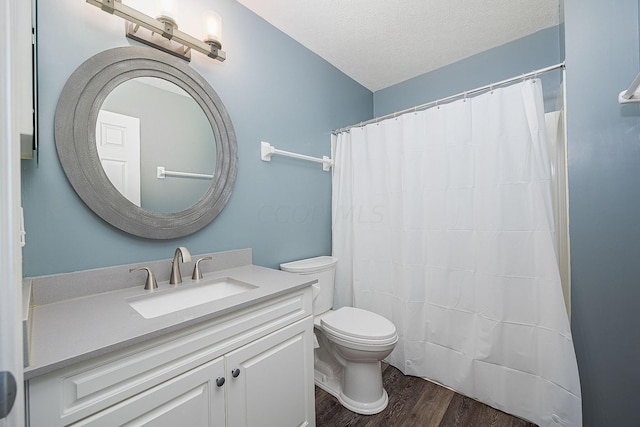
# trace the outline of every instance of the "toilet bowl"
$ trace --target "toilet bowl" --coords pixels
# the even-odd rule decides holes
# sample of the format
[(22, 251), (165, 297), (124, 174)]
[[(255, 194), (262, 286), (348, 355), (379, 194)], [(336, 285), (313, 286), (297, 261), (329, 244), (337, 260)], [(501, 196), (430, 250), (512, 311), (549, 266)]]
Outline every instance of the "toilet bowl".
[(379, 315), (369, 311), (351, 307), (343, 307), (332, 311), (336, 258), (324, 256), (281, 264), (282, 270), (298, 274), (315, 274), (318, 278), (318, 284), (314, 285), (314, 300), (313, 304), (314, 322), (314, 332), (318, 343), (314, 351), (314, 364), (315, 384), (336, 397), (342, 405), (353, 412), (369, 415), (381, 412), (388, 405), (388, 396), (382, 385), (382, 376), (380, 362), (392, 352), (398, 340), (396, 328), (390, 321)]

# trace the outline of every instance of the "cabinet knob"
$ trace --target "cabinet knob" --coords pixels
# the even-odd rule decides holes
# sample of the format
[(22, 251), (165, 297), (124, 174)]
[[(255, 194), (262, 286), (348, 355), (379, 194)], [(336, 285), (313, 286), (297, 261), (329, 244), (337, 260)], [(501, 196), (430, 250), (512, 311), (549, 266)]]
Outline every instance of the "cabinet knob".
[(216, 380), (216, 384), (218, 387), (222, 387), (225, 383), (225, 378), (223, 377), (218, 377)]
[(240, 369), (237, 368), (232, 370), (232, 375), (235, 379), (236, 378), (240, 375)]

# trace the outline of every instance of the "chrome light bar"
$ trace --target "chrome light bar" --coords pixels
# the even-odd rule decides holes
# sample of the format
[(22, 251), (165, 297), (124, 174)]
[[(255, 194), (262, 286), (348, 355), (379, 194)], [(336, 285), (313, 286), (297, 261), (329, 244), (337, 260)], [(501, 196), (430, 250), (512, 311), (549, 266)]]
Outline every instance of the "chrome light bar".
[(124, 4), (119, 0), (86, 0), (86, 2), (100, 8), (104, 11), (122, 18), (126, 21), (126, 36), (132, 39), (163, 51), (190, 62), (192, 49), (221, 62), (226, 59), (226, 54), (221, 48), (221, 44), (217, 41), (202, 41), (178, 29), (176, 22), (170, 18), (163, 17), (159, 19), (153, 18), (135, 9)]

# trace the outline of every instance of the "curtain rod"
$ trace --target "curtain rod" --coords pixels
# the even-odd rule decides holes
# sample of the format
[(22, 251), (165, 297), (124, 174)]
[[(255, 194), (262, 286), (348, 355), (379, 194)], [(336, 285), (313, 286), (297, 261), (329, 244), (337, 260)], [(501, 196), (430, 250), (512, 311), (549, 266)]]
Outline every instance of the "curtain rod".
[(396, 117), (403, 114), (420, 110), (461, 97), (465, 97), (482, 91), (491, 90), (495, 87), (501, 86), (518, 80), (537, 76), (537, 75), (558, 69), (565, 69), (565, 61), (554, 65), (536, 70), (517, 76), (494, 83), (463, 92), (403, 110), (388, 114), (355, 124), (332, 131), (331, 134), (336, 134), (348, 131), (352, 128), (357, 127), (362, 127), (369, 124), (374, 123), (390, 118)]

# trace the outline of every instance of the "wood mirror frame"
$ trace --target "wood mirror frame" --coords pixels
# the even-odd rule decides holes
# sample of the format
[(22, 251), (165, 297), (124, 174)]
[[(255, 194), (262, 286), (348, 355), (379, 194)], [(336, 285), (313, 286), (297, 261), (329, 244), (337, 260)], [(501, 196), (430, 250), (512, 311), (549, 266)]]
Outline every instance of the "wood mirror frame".
[[(61, 166), (73, 188), (87, 206), (108, 223), (130, 234), (151, 239), (172, 239), (192, 234), (207, 225), (222, 211), (232, 192), (237, 173), (237, 144), (235, 132), (230, 118), (221, 100), (206, 80), (182, 61), (169, 55), (147, 47), (119, 47), (102, 52), (90, 58), (78, 67), (69, 78), (62, 91), (56, 108), (55, 119), (55, 142)], [(96, 146), (96, 120), (103, 101), (116, 86), (135, 77), (156, 77), (172, 82), (184, 90), (200, 105), (211, 125), (216, 145), (216, 164), (212, 183), (201, 199), (187, 209), (173, 213), (157, 213), (146, 210), (132, 203), (115, 188), (102, 168)]]

